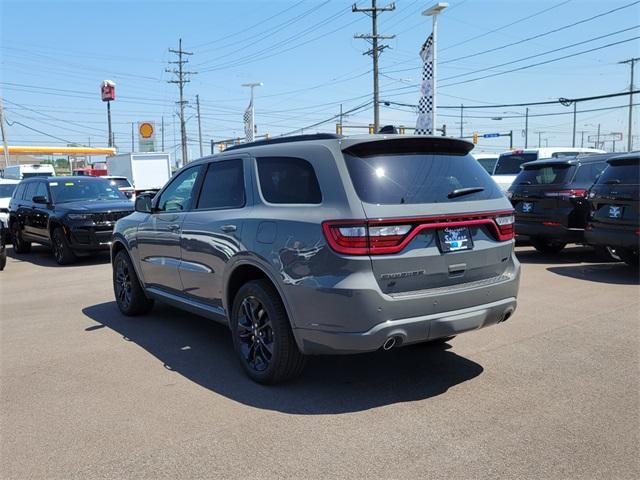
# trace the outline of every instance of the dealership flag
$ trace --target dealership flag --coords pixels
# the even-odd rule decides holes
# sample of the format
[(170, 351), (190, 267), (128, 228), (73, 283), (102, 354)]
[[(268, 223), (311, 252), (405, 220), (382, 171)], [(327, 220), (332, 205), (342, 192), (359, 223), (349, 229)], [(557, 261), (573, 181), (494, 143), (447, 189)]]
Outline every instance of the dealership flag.
[(419, 135), (432, 135), (434, 127), (433, 122), (433, 91), (434, 87), (433, 68), (433, 34), (431, 34), (423, 45), (420, 52), (420, 56), (423, 62), (421, 92), (421, 96), (418, 107), (418, 116), (415, 133)]
[(254, 139), (254, 117), (253, 102), (253, 98), (244, 113), (244, 125), (245, 137), (247, 142), (252, 142)]

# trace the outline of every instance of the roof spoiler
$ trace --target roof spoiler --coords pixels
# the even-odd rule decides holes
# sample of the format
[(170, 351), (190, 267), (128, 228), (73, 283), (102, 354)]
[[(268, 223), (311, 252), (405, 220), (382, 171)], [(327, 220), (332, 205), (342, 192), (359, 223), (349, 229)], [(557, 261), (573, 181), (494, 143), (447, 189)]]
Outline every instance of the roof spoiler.
[(467, 154), (473, 149), (474, 145), (470, 142), (456, 138), (446, 137), (422, 136), (400, 136), (396, 137), (388, 137), (367, 141), (359, 142), (346, 147), (342, 152), (358, 156), (368, 156), (390, 154), (416, 154), (414, 153), (445, 154), (463, 156)]

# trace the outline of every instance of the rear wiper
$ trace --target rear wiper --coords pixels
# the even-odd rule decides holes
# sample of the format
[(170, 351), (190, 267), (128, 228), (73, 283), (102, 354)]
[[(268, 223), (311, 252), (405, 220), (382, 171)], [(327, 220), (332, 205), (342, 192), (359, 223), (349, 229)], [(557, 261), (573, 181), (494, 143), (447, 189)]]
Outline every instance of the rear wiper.
[(618, 179), (612, 179), (605, 181), (604, 184), (619, 184), (622, 182)]
[(466, 188), (456, 189), (450, 192), (447, 196), (449, 198), (453, 198), (469, 194), (480, 192), (485, 190), (484, 187), (470, 187)]

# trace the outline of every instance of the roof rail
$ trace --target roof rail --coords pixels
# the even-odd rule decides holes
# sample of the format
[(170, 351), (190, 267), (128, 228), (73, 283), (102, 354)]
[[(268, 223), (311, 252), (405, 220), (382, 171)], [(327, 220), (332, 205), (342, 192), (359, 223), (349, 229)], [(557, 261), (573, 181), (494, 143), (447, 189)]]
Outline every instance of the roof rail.
[(226, 148), (225, 151), (235, 150), (257, 146), (296, 142), (316, 140), (322, 140), (337, 139), (344, 138), (340, 135), (327, 133), (319, 133), (313, 134), (299, 135), (284, 137), (273, 138), (251, 142), (243, 144), (235, 145)]

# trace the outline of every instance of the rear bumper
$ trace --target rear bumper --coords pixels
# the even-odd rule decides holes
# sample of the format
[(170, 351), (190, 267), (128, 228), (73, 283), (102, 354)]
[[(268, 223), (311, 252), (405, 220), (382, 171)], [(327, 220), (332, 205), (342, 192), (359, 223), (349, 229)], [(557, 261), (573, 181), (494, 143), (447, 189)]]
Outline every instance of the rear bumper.
[(509, 318), (515, 310), (517, 303), (516, 298), (512, 297), (502, 300), (470, 308), (411, 318), (388, 321), (378, 325), (365, 332), (353, 333), (340, 333), (314, 330), (298, 329), (296, 333), (301, 338), (304, 352), (308, 354), (345, 354), (372, 351), (379, 349), (390, 338), (396, 338), (396, 346), (427, 341), (459, 334), (499, 323)]
[(608, 246), (614, 248), (627, 248), (635, 251), (639, 250), (640, 238), (635, 232), (639, 229), (637, 227), (621, 228), (609, 228), (594, 225), (591, 229), (585, 231), (585, 242), (591, 245), (602, 246)]
[(580, 242), (584, 241), (584, 229), (578, 228), (570, 228), (560, 225), (544, 225), (542, 221), (536, 222), (524, 221), (516, 219), (515, 230), (517, 237), (534, 237), (547, 238), (562, 241), (569, 243)]

